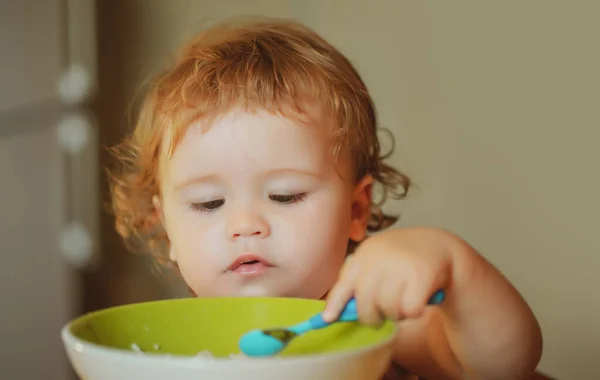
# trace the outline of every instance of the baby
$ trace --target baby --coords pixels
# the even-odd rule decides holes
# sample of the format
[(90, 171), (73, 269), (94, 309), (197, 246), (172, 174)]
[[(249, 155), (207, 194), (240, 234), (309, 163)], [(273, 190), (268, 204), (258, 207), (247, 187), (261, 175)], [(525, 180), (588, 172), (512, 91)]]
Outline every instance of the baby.
[[(117, 230), (129, 242), (139, 243), (163, 262), (172, 261), (196, 296), (269, 296), (326, 299), (326, 318), (334, 320), (349, 298), (356, 297), (360, 319), (366, 324), (378, 324), (383, 319), (395, 320), (399, 326), (390, 376), (407, 372), (429, 379), (529, 379), (541, 356), (542, 340), (539, 326), (530, 308), (511, 284), (464, 240), (445, 230), (430, 228), (389, 228), (397, 219), (383, 213), (373, 191), (379, 187), (381, 200), (404, 197), (410, 186), (409, 178), (385, 163), (378, 139), (375, 107), (366, 87), (351, 63), (337, 50), (307, 27), (293, 22), (267, 19), (218, 25), (205, 31), (183, 48), (172, 67), (157, 77), (146, 98), (133, 134), (113, 150), (122, 165), (111, 173), (111, 189)], [(445, 289), (446, 299), (440, 306), (427, 306), (427, 300), (438, 289)]]

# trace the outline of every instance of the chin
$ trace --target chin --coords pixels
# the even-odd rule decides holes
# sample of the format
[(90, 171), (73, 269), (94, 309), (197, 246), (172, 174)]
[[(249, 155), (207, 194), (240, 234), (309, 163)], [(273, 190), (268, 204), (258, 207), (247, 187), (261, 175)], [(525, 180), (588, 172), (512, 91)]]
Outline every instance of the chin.
[(276, 297), (281, 296), (275, 292), (271, 291), (269, 288), (262, 285), (249, 285), (241, 288), (235, 291), (235, 296), (250, 297)]

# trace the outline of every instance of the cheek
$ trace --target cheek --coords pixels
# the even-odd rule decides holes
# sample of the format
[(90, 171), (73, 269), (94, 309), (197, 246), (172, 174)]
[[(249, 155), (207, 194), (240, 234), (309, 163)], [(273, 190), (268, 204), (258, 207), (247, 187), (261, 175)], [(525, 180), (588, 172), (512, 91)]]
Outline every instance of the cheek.
[(219, 259), (221, 255), (217, 254), (223, 250), (224, 239), (220, 238), (219, 230), (220, 226), (207, 217), (201, 218), (193, 212), (184, 207), (168, 207), (165, 211), (166, 228), (174, 255), (184, 279), (193, 287), (204, 278), (209, 277), (222, 269), (223, 263)]
[(172, 246), (178, 254), (185, 255), (191, 252), (209, 252), (214, 251), (220, 247), (214, 245), (222, 241), (217, 239), (218, 235), (217, 232), (220, 227), (217, 220), (211, 214), (201, 215), (195, 211), (191, 210), (185, 205), (178, 204), (175, 202), (165, 202), (165, 215), (166, 229)]
[(205, 288), (204, 282), (205, 282), (207, 277), (205, 272), (202, 266), (197, 265), (193, 262), (189, 262), (188, 260), (179, 260), (177, 263), (182, 277), (186, 284), (197, 294), (201, 294), (203, 288)]
[(220, 250), (219, 247), (220, 241), (216, 241), (214, 233), (210, 233), (210, 230), (193, 229), (191, 224), (188, 224), (179, 230), (178, 234), (174, 235), (171, 241), (172, 247), (178, 267), (185, 282), (194, 290), (197, 295), (205, 294), (211, 287), (220, 275), (227, 265), (223, 259), (224, 255), (219, 255)]
[(298, 256), (314, 262), (324, 263), (332, 260), (337, 262), (346, 255), (347, 244), (350, 230), (351, 206), (349, 196), (337, 193), (338, 195), (333, 194), (315, 199), (300, 208), (286, 221), (281, 220), (281, 226), (286, 226), (287, 231), (285, 231), (288, 247)]

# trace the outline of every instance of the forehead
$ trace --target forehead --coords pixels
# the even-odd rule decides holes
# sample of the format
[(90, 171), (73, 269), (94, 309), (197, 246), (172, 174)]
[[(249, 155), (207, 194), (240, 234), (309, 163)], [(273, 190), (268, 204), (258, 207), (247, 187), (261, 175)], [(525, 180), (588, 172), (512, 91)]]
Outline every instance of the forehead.
[(235, 109), (211, 121), (203, 120), (196, 121), (189, 126), (173, 150), (172, 155), (168, 155), (168, 137), (163, 145), (163, 151), (165, 174), (173, 180), (181, 180), (191, 176), (209, 173), (221, 173), (241, 176), (262, 171), (281, 169), (292, 169), (324, 173), (344, 171), (344, 157), (335, 157), (333, 153), (332, 125), (319, 116), (307, 118), (291, 118), (267, 112), (246, 112)]

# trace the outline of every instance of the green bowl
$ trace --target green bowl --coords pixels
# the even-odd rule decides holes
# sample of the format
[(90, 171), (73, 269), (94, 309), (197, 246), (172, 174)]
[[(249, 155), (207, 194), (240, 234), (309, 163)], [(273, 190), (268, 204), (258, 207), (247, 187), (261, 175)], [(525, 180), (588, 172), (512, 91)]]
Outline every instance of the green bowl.
[[(172, 380), (203, 379), (262, 379), (380, 379), (391, 357), (395, 325), (389, 321), (379, 327), (369, 327), (356, 322), (340, 323), (296, 337), (279, 355), (269, 358), (255, 358), (239, 357), (238, 341), (245, 332), (257, 328), (286, 327), (307, 319), (324, 309), (324, 301), (287, 298), (188, 298), (135, 304), (107, 309), (81, 316), (63, 328), (62, 337), (68, 355), (75, 370), (82, 379), (158, 379)], [(214, 358), (202, 358), (197, 354), (210, 352)]]

